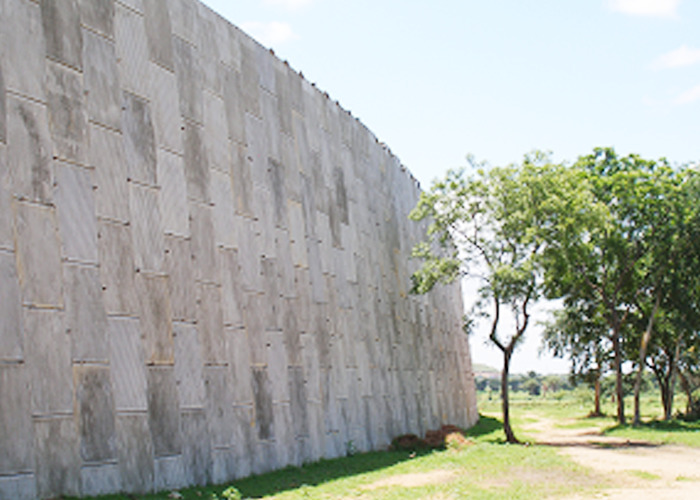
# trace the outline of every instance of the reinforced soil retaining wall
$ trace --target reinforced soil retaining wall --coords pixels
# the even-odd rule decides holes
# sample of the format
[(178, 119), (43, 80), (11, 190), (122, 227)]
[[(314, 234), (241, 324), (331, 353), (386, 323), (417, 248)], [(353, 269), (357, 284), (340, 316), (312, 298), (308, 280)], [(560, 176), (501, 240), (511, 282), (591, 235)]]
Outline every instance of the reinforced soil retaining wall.
[(446, 423), (469, 427), (477, 418), (468, 341), (461, 328), (462, 306), (460, 286), (441, 287), (425, 297), (407, 295), (414, 263), (409, 260), (410, 249), (426, 228), (406, 219), (420, 192), (416, 181), (367, 128), (251, 38), (194, 0), (0, 0), (0, 500), (127, 491), (138, 492), (222, 481), (291, 464), (385, 447), (396, 434), (421, 433)]

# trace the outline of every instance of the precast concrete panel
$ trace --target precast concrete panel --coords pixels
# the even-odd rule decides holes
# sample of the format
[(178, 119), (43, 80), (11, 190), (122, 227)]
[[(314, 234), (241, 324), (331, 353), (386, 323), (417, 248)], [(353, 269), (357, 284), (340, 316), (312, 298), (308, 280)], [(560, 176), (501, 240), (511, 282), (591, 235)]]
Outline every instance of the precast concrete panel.
[(244, 329), (228, 327), (225, 332), (227, 339), (227, 344), (230, 373), (230, 380), (232, 396), (234, 405), (246, 405), (250, 406), (253, 404), (251, 375), (250, 368), (250, 350), (247, 331)]
[(253, 203), (252, 198), (253, 194), (252, 179), (250, 168), (250, 163), (247, 156), (247, 146), (231, 141), (230, 146), (231, 158), (230, 171), (232, 183), (235, 209), (237, 214), (252, 217), (253, 215)]
[(36, 488), (39, 498), (50, 498), (60, 495), (69, 495), (76, 496), (80, 495), (80, 466), (79, 441), (73, 417), (68, 417), (35, 419), (33, 423), (34, 427), (34, 437)]
[(301, 465), (301, 461), (298, 456), (297, 443), (293, 430), (292, 415), (289, 403), (273, 404), (273, 410), (275, 425), (275, 445), (274, 450), (276, 459), (275, 468), (282, 468), (291, 464), (296, 465)]
[(118, 222), (103, 220), (98, 222), (98, 243), (100, 267), (104, 306), (108, 314), (135, 314), (137, 310), (137, 295), (134, 278), (135, 272), (131, 231), (131, 227)]
[(167, 490), (177, 490), (187, 484), (188, 475), (186, 473), (182, 455), (170, 456), (156, 457), (154, 467), (154, 489), (158, 491)]
[(151, 115), (150, 104), (143, 99), (129, 92), (124, 92), (122, 104), (123, 116), (123, 123), (122, 128), (124, 136), (125, 159), (128, 166), (127, 172), (130, 180), (150, 186), (156, 186), (156, 146), (155, 135)]
[(182, 443), (179, 406), (175, 375), (172, 367), (162, 366), (150, 366), (147, 371), (148, 385), (148, 417), (153, 445), (153, 452), (156, 457), (176, 455), (181, 453)]
[[(204, 382), (206, 393), (206, 411), (209, 430), (209, 438), (213, 448), (227, 448), (233, 445), (233, 430), (231, 424), (233, 420), (233, 397), (230, 379), (230, 369), (226, 366), (209, 366), (204, 368)], [(229, 480), (232, 474), (225, 478)]]
[(189, 209), (187, 199), (187, 186), (184, 168), (184, 162), (181, 156), (159, 148), (157, 154), (157, 176), (160, 189), (158, 193), (158, 199), (164, 233), (184, 237), (190, 236), (189, 219)]
[(265, 314), (267, 310), (266, 299), (264, 294), (251, 292), (246, 294), (247, 296), (245, 311), (245, 322), (249, 345), (249, 362), (252, 364), (261, 365), (267, 363), (267, 355), (265, 329)]
[(308, 267), (306, 243), (304, 228), (304, 218), (302, 205), (293, 201), (288, 201), (288, 206), (287, 211), (289, 219), (289, 233), (291, 249), (291, 255), (294, 266), (301, 267)]
[(141, 327), (138, 319), (126, 317), (112, 317), (108, 319), (109, 327), (110, 364), (112, 379), (112, 391), (114, 399), (114, 406), (116, 411), (141, 412), (145, 413), (147, 409), (147, 384), (144, 349), (142, 343)]
[(52, 194), (53, 174), (52, 155), (53, 147), (48, 126), (47, 110), (45, 106), (36, 102), (8, 95), (8, 113), (7, 162), (11, 190), (17, 197), (46, 204), (50, 204), (53, 200)]
[(115, 16), (114, 0), (79, 0), (80, 16), (80, 20), (83, 25), (109, 38), (114, 38), (114, 14)]
[(207, 204), (210, 200), (210, 185), (211, 179), (207, 153), (205, 146), (202, 127), (192, 122), (184, 121), (184, 150), (185, 176), (187, 183), (187, 194), (189, 198)]
[(281, 138), (277, 101), (277, 97), (267, 92), (261, 92), (261, 96), (262, 125), (265, 136), (265, 143), (268, 157), (272, 158), (279, 161), (281, 159), (280, 150), (280, 146)]
[(208, 365), (224, 364), (226, 361), (226, 339), (224, 333), (224, 326), (221, 293), (221, 287), (218, 285), (206, 284), (197, 284), (197, 323), (200, 335), (204, 363)]
[(102, 298), (99, 269), (92, 266), (66, 264), (63, 269), (65, 284), (65, 325), (70, 335), (72, 358), (75, 361), (107, 362), (109, 358), (108, 329), (107, 317)]
[(23, 364), (1, 364), (0, 369), (0, 394), (2, 394), (3, 400), (0, 406), (0, 447), (3, 451), (0, 455), (0, 475), (7, 475), (31, 471), (33, 467), (33, 437), (31, 413), (31, 383), (27, 369)]
[(155, 137), (157, 146), (177, 153), (183, 154), (183, 147), (182, 119), (179, 109), (179, 94), (177, 78), (173, 72), (156, 64), (150, 64), (151, 79), (150, 100)]
[(36, 2), (14, 1), (4, 1), (3, 9), (0, 13), (0, 53), (2, 57), (5, 83), (7, 89), (40, 101), (45, 101), (45, 43), (40, 5)]
[(274, 417), (271, 382), (267, 367), (253, 366), (251, 369), (252, 377), (251, 375), (255, 415), (255, 424), (257, 431), (258, 438), (261, 440), (269, 440), (274, 439), (275, 435)]
[(134, 265), (140, 271), (159, 272), (163, 270), (164, 242), (163, 229), (158, 202), (159, 190), (134, 183), (129, 183), (130, 216), (134, 254)]
[(102, 462), (116, 458), (115, 417), (109, 366), (99, 366), (76, 365), (73, 369), (80, 443), (81, 457), (85, 462)]
[(168, 2), (168, 6), (173, 33), (184, 40), (194, 45), (196, 41), (197, 3), (195, 0), (173, 0)]
[(0, 476), (0, 498), (16, 500), (34, 500), (37, 498), (36, 485), (36, 478), (34, 474), (21, 474), (23, 475), (4, 476)]
[(91, 171), (56, 161), (55, 168), (55, 192), (54, 196), (58, 221), (58, 226), (63, 259), (97, 264), (98, 260), (97, 227), (93, 195), (94, 187)]
[(281, 331), (265, 331), (267, 347), (268, 368), (271, 384), (271, 395), (273, 403), (288, 403), (290, 398), (289, 387), (289, 382), (287, 376), (288, 364), (284, 333)]
[(196, 44), (199, 52), (199, 58), (203, 87), (217, 94), (222, 94), (222, 86), (223, 68), (220, 62), (221, 58), (220, 49), (224, 44), (219, 43), (220, 38), (215, 26), (219, 24), (218, 20), (208, 8), (201, 4), (197, 4), (198, 9), (197, 40)]
[(3, 318), (0, 322), (0, 361), (19, 361), (23, 359), (24, 346), (23, 331), (23, 316), (19, 282), (17, 272), (15, 254), (0, 250), (0, 318)]
[(263, 326), (267, 330), (281, 330), (282, 326), (282, 303), (280, 294), (278, 288), (279, 283), (275, 259), (270, 259), (263, 257), (261, 260), (261, 270), (263, 282), (263, 288), (265, 296), (265, 309), (262, 315), (264, 322)]
[(144, 413), (133, 413), (129, 414), (116, 414), (116, 428), (118, 455), (118, 461), (123, 491), (131, 493), (145, 493), (151, 491), (156, 485), (154, 478), (154, 472), (153, 446), (149, 426), (148, 415)]
[(245, 116), (244, 103), (240, 100), (241, 90), (241, 78), (240, 74), (237, 70), (225, 67), (223, 75), (223, 94), (227, 121), (229, 138), (233, 141), (241, 144), (245, 142), (246, 133), (245, 128)]
[(83, 467), (80, 472), (81, 478), (81, 489), (82, 495), (91, 497), (105, 495), (115, 491), (122, 491), (121, 472), (118, 464), (114, 463), (93, 465)]
[(196, 322), (196, 307), (195, 278), (192, 257), (191, 240), (182, 237), (165, 235), (165, 252), (164, 267), (168, 277), (168, 284), (171, 306), (172, 318), (177, 321)]
[(142, 97), (147, 97), (149, 90), (149, 56), (148, 43), (145, 30), (145, 21), (143, 15), (125, 7), (120, 3), (116, 3), (115, 14), (116, 47), (122, 88)]
[(188, 411), (182, 411), (181, 420), (181, 429), (183, 446), (182, 449), (182, 457), (185, 475), (185, 484), (205, 485), (211, 482), (211, 473), (212, 465), (211, 450), (209, 432), (206, 415), (203, 410)]
[(63, 307), (61, 263), (54, 210), (48, 207), (24, 203), (14, 204), (17, 251), (18, 274), (22, 291), (24, 304), (37, 307)]
[(275, 229), (276, 257), (279, 284), (278, 289), (281, 297), (291, 297), (295, 295), (294, 276), (294, 267), (291, 256), (289, 235), (288, 231), (280, 229)]
[(53, 153), (56, 157), (85, 165), (87, 157), (87, 115), (84, 103), (84, 84), (82, 74), (55, 63), (48, 62), (46, 76), (47, 99), (50, 129), (53, 140)]
[(209, 91), (204, 91), (203, 97), (204, 140), (209, 162), (211, 167), (228, 173), (230, 163), (229, 152), (227, 119), (225, 105), (223, 99), (218, 95), (214, 94)]
[(203, 408), (205, 403), (205, 389), (203, 375), (203, 365), (202, 346), (200, 342), (200, 336), (196, 325), (175, 322), (173, 326), (174, 333), (175, 359), (174, 369), (179, 398), (180, 408), (187, 409)]
[(96, 213), (99, 217), (126, 222), (130, 221), (130, 214), (127, 165), (125, 159), (123, 139), (121, 134), (97, 125), (91, 125), (89, 129), (90, 135), (90, 163), (94, 168), (95, 195), (94, 200)]
[(259, 117), (261, 116), (260, 107), (260, 92), (258, 66), (258, 62), (256, 59), (256, 47), (257, 43), (246, 37), (241, 39), (241, 43), (240, 47), (241, 51), (241, 96), (244, 106), (245, 113), (246, 112)]
[(236, 227), (238, 231), (237, 238), (237, 244), (239, 252), (240, 276), (242, 286), (245, 291), (256, 292), (262, 292), (262, 284), (260, 264), (259, 240), (255, 231), (255, 220), (237, 216), (236, 219)]
[(220, 247), (233, 248), (237, 248), (235, 221), (235, 214), (234, 201), (232, 191), (232, 184), (229, 171), (223, 172), (216, 170), (211, 170), (212, 186), (213, 218), (216, 245)]
[(150, 59), (160, 65), (173, 71), (174, 67), (170, 17), (167, 4), (159, 0), (142, 0), (143, 4), (147, 39)]
[(121, 97), (119, 71), (117, 65), (117, 56), (114, 42), (88, 30), (84, 30), (83, 43), (84, 80), (87, 103), (87, 110), (89, 119), (104, 126), (119, 131), (121, 124)]
[(41, 0), (41, 6), (42, 22), (44, 31), (47, 57), (79, 70), (82, 66), (82, 42), (79, 7), (77, 0)]
[(220, 280), (218, 269), (217, 255), (214, 237), (213, 211), (211, 206), (194, 202), (190, 202), (190, 220), (191, 240), (194, 270), (196, 279), (200, 281), (205, 281), (211, 283), (218, 283)]
[(240, 272), (238, 254), (237, 249), (230, 249), (222, 248), (218, 250), (220, 262), (220, 270), (222, 278), (222, 287), (221, 291), (222, 297), (223, 317), (224, 325), (239, 328), (244, 327), (243, 309), (245, 300), (242, 285), (240, 281)]
[(177, 77), (179, 94), (180, 108), (180, 112), (184, 118), (198, 123), (202, 123), (203, 101), (203, 97), (201, 81), (201, 75), (198, 58), (197, 47), (180, 38), (174, 36), (173, 41), (175, 68), (175, 73)]
[(168, 291), (167, 277), (140, 273), (137, 277), (136, 287), (139, 292), (139, 313), (146, 359), (146, 364), (172, 364), (174, 359), (172, 315)]

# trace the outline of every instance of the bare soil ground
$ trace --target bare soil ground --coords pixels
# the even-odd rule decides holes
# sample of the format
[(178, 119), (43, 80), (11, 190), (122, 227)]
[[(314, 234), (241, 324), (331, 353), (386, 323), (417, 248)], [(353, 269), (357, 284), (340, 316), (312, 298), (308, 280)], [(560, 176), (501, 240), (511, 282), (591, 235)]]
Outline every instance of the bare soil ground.
[[(593, 498), (604, 498), (608, 500), (700, 500), (700, 449), (674, 445), (655, 445), (644, 442), (638, 442), (612, 437), (602, 436), (598, 427), (584, 428), (566, 428), (556, 427), (554, 421), (533, 415), (528, 415), (538, 420), (528, 426), (528, 430), (538, 432), (538, 443), (559, 447), (562, 453), (567, 455), (580, 464), (593, 470), (601, 476), (608, 479), (613, 488), (598, 494)], [(561, 500), (582, 500), (591, 496), (575, 495)]]

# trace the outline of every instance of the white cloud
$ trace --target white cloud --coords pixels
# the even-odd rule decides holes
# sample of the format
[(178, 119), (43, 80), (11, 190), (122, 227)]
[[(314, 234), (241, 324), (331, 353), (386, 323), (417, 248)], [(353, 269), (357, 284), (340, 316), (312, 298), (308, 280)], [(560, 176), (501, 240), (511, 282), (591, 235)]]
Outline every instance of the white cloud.
[(651, 68), (656, 70), (661, 69), (676, 68), (691, 65), (700, 62), (700, 48), (693, 48), (683, 44), (682, 46), (659, 57), (651, 63)]
[(699, 84), (683, 92), (677, 96), (674, 100), (674, 104), (680, 105), (685, 104), (689, 104), (694, 102), (700, 100), (700, 84)]
[(296, 10), (304, 7), (310, 4), (314, 0), (265, 0), (266, 5), (277, 6), (282, 7), (289, 10)]
[(608, 5), (611, 10), (627, 14), (650, 17), (671, 18), (677, 17), (677, 10), (681, 0), (608, 0)]
[(273, 21), (268, 23), (256, 22), (250, 22), (242, 23), (241, 28), (262, 44), (268, 46), (280, 44), (295, 40), (299, 38), (293, 30), (290, 24), (286, 23)]

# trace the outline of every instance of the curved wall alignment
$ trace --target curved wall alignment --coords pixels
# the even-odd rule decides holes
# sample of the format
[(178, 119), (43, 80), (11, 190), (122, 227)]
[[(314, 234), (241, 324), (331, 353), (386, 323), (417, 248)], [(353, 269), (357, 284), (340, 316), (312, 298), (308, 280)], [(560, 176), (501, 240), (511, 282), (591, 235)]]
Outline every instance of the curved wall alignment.
[(348, 446), (361, 451), (383, 448), (399, 433), (421, 433), (446, 422), (469, 427), (477, 418), (468, 342), (461, 330), (462, 305), (459, 285), (443, 287), (426, 296), (408, 296), (409, 277), (415, 266), (407, 257), (425, 228), (405, 218), (419, 196), (418, 184), (368, 129), (252, 39), (194, 0), (0, 0), (0, 498), (25, 499), (172, 488), (234, 478), (283, 466), (345, 454)]

